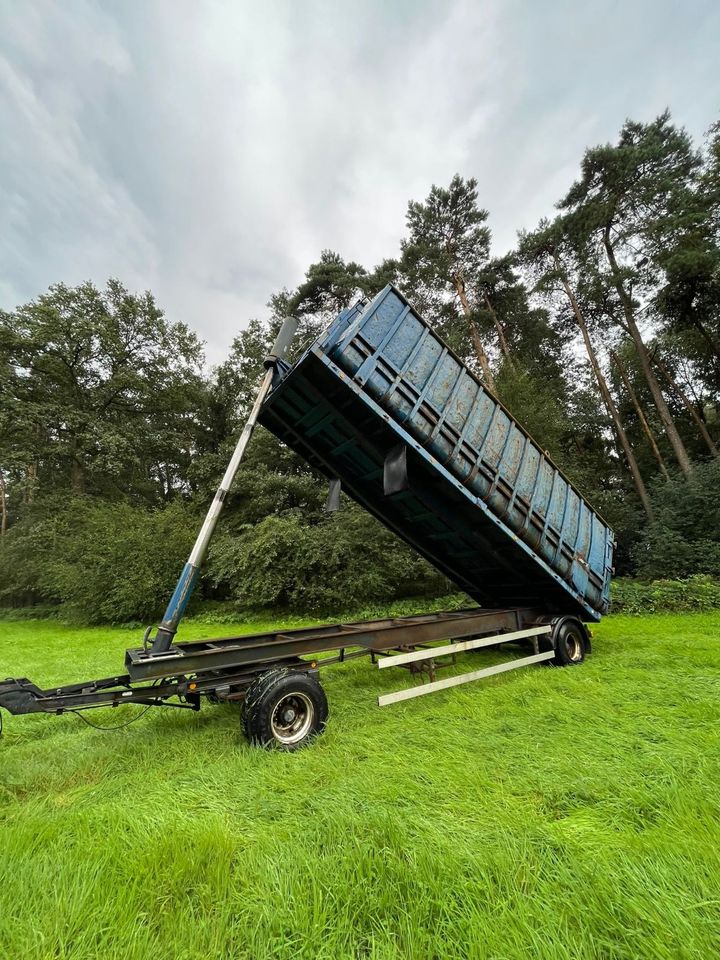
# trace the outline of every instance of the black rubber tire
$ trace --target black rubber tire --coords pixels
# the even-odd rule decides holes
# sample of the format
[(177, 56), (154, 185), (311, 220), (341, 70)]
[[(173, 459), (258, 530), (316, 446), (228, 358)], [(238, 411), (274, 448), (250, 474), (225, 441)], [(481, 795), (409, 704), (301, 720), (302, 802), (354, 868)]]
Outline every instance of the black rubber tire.
[(255, 677), (248, 687), (242, 704), (240, 717), (241, 729), (248, 742), (252, 741), (248, 725), (248, 704), (255, 702), (259, 694), (272, 676), (277, 676), (288, 672), (285, 668), (271, 668)]
[(553, 643), (555, 651), (555, 656), (550, 662), (557, 666), (575, 666), (584, 662), (588, 647), (588, 641), (586, 629), (582, 622), (573, 617), (567, 617), (557, 622), (553, 634)]
[[(253, 745), (293, 752), (304, 746), (323, 731), (328, 717), (328, 704), (323, 688), (317, 679), (307, 674), (284, 668), (273, 668), (258, 676), (248, 687), (241, 714), (241, 725), (247, 739)], [(286, 706), (286, 713), (280, 717), (276, 712), (283, 702)], [(293, 715), (293, 721), (286, 720)]]

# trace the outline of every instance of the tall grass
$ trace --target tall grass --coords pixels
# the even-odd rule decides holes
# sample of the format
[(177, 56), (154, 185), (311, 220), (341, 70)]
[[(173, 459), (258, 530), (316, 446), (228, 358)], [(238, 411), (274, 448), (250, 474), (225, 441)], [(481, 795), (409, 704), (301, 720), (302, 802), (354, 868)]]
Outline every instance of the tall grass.
[[(530, 668), (379, 711), (375, 697), (409, 682), (403, 671), (378, 671), (362, 660), (323, 672), (332, 713), (327, 733), (310, 748), (292, 756), (249, 749), (239, 734), (236, 707), (209, 707), (200, 713), (151, 711), (136, 724), (116, 732), (91, 731), (74, 716), (8, 717), (0, 747), (0, 955), (12, 960), (121, 958), (127, 960), (196, 960), (200, 958), (418, 958), (653, 958), (711, 958), (720, 953), (720, 614), (608, 618), (595, 631), (593, 657), (579, 669)], [(117, 673), (124, 647), (138, 644), (137, 631), (71, 629), (56, 623), (0, 623), (0, 675), (25, 675), (43, 685)], [(121, 722), (135, 707), (97, 712), (103, 723)], [(193, 635), (212, 636), (212, 624), (197, 623)], [(468, 655), (473, 668), (494, 654)]]

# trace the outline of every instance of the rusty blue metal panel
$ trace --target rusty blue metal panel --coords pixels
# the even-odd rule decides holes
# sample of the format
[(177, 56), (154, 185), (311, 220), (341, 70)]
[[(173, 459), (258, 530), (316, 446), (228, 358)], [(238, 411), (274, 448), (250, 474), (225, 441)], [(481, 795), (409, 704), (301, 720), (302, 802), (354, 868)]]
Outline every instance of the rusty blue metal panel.
[[(345, 310), (291, 368), (282, 367), (261, 412), (260, 421), (329, 477), (339, 477), (346, 491), (483, 605), (528, 605), (596, 620), (607, 610), (614, 541), (612, 531), (505, 408), (416, 312), (398, 290), (388, 285), (370, 304)], [(407, 488), (386, 496), (382, 479), (386, 457), (401, 444), (407, 449)]]

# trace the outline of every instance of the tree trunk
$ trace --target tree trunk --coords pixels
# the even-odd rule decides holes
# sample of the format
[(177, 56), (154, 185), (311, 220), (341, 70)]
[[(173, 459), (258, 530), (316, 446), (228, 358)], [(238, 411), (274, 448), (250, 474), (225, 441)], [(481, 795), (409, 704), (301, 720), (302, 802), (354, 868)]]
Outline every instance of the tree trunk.
[(37, 461), (34, 461), (27, 465), (26, 484), (24, 494), (24, 502), (29, 505), (29, 504), (33, 503), (35, 494), (35, 486), (38, 472)]
[(0, 469), (0, 540), (4, 538), (7, 527), (7, 508), (6, 487), (4, 477), (4, 473), (2, 469)]
[(665, 478), (669, 480), (669, 474), (665, 463), (649, 424), (642, 409), (636, 394), (630, 382), (624, 367), (619, 357), (615, 352), (611, 350), (610, 354), (617, 368), (621, 378), (635, 409), (652, 451)]
[(692, 474), (692, 466), (685, 447), (662, 393), (659, 383), (652, 370), (650, 357), (634, 318), (632, 301), (622, 282), (620, 271), (609, 236), (609, 226), (604, 230), (603, 243), (611, 270), (614, 285), (622, 304), (626, 325), (635, 345), (642, 370), (647, 381), (657, 410), (680, 467), (686, 478)]
[(78, 459), (74, 457), (71, 464), (71, 487), (74, 493), (82, 494), (85, 493), (85, 474), (82, 466)]
[(554, 255), (555, 266), (573, 311), (578, 326), (582, 335), (586, 351), (598, 385), (601, 395), (614, 426), (617, 438), (622, 449), (627, 463), (640, 501), (649, 520), (653, 520), (653, 509), (641, 473), (613, 398), (601, 369), (591, 341), (583, 313), (562, 269), (558, 257)]
[(503, 326), (499, 319), (495, 310), (486, 292), (483, 292), (483, 297), (486, 308), (489, 312), (492, 318), (498, 337), (499, 344), (501, 352), (512, 368), (514, 369), (514, 365)]
[(671, 374), (664, 363), (654, 351), (652, 356), (652, 360), (655, 364), (663, 376), (671, 390), (677, 395), (694, 420), (705, 443), (714, 457), (720, 457), (720, 452), (709, 433), (705, 424), (696, 407), (685, 393)]
[(694, 316), (693, 322), (696, 327), (708, 344), (714, 355), (714, 364), (717, 369), (720, 370), (720, 345), (716, 342), (700, 319)]
[(477, 358), (480, 365), (485, 383), (491, 390), (495, 391), (495, 381), (490, 367), (488, 358), (485, 352), (479, 332), (474, 322), (470, 321), (472, 339), (474, 345)]
[(469, 322), (474, 348), (483, 376), (484, 381), (491, 390), (495, 390), (495, 381), (489, 363), (488, 357), (483, 346), (481, 337), (476, 325), (472, 319), (472, 312), (466, 294), (464, 283), (461, 278), (455, 278), (454, 284), (462, 306), (464, 314)]

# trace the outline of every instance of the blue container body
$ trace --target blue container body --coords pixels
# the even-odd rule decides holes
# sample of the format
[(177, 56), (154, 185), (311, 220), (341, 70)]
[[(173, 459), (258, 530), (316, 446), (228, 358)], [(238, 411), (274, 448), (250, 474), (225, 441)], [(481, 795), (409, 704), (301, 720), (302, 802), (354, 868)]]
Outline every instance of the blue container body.
[[(343, 489), (483, 606), (526, 606), (548, 613), (570, 613), (595, 622), (608, 609), (614, 533), (503, 406), (415, 311), (399, 291), (388, 285), (371, 303), (344, 311), (292, 367), (280, 366), (259, 421), (329, 477), (341, 479)], [(396, 483), (388, 494), (388, 459), (404, 467), (406, 482)]]

